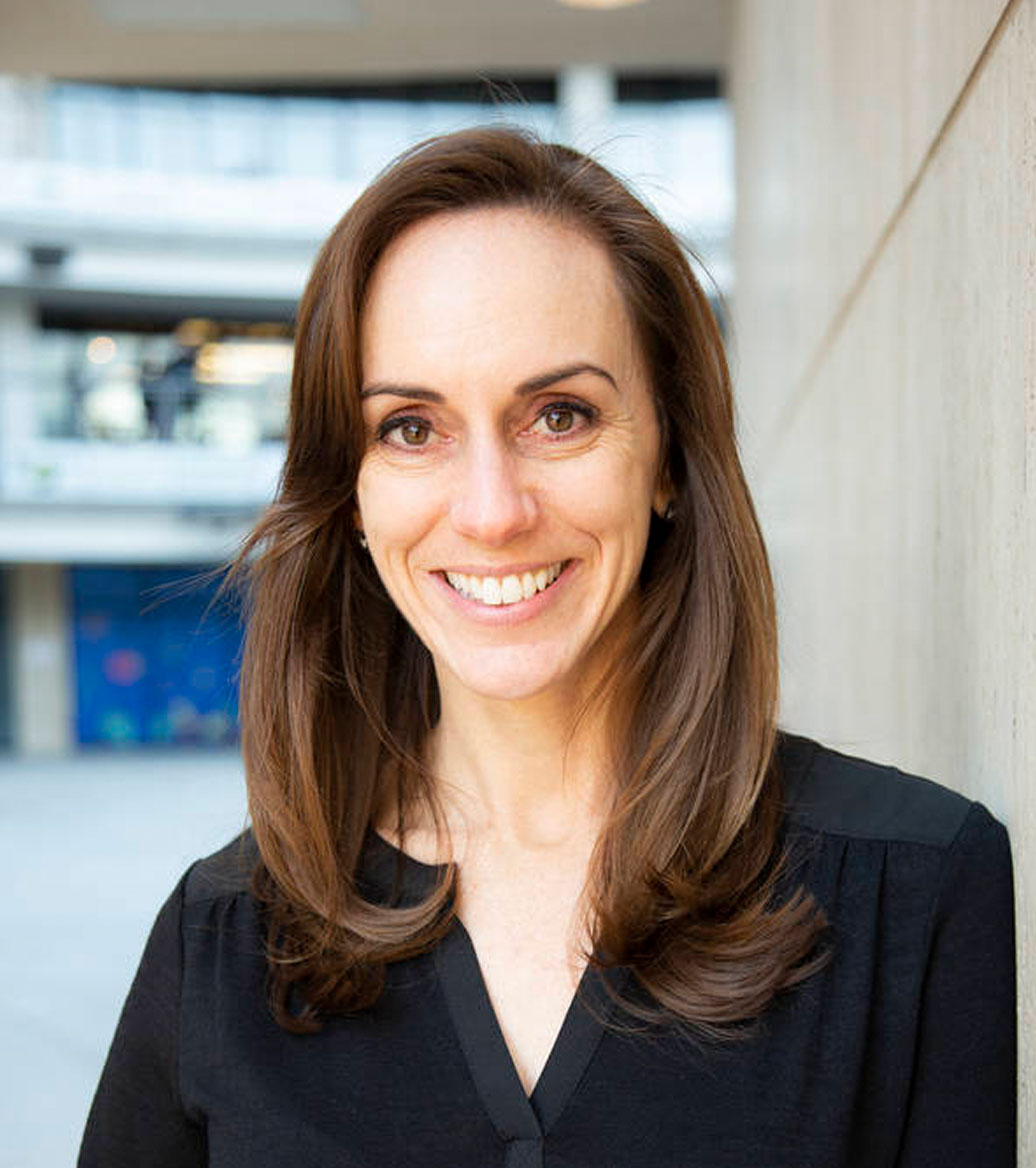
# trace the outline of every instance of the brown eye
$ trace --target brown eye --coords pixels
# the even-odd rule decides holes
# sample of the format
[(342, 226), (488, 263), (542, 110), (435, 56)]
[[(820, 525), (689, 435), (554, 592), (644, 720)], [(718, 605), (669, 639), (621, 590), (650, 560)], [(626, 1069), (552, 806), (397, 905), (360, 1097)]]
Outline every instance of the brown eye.
[(552, 433), (563, 433), (569, 431), (574, 423), (573, 411), (566, 407), (551, 407), (543, 416), (547, 427)]
[(399, 426), (399, 433), (404, 443), (408, 445), (423, 445), (427, 440), (429, 428), (426, 423), (411, 420), (403, 423)]
[(590, 405), (569, 401), (556, 401), (547, 405), (538, 413), (533, 428), (535, 432), (541, 435), (545, 434), (559, 438), (579, 435), (593, 429), (597, 419), (597, 412)]
[(412, 415), (390, 419), (378, 428), (378, 441), (390, 445), (404, 445), (410, 447), (419, 447), (425, 445), (431, 432), (431, 424), (423, 419)]

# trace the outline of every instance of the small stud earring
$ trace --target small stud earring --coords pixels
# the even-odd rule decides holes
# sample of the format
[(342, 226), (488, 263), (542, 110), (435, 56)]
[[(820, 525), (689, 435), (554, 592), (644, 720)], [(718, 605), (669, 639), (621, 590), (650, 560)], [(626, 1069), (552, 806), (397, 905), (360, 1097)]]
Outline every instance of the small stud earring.
[(366, 550), (368, 547), (368, 543), (364, 532), (361, 529), (358, 533), (358, 540), (362, 548)]
[(667, 521), (672, 521), (676, 514), (676, 508), (674, 503), (670, 500), (666, 505), (663, 512), (662, 518)]

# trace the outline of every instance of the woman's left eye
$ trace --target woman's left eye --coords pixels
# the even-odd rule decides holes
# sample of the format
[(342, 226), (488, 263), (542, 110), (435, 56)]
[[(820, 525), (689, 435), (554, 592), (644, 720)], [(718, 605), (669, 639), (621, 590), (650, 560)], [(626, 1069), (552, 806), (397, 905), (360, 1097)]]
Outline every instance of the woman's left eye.
[(583, 428), (593, 420), (594, 413), (590, 408), (574, 402), (555, 402), (543, 409), (534, 423), (534, 427), (540, 427), (540, 432), (545, 431), (552, 435), (562, 436)]
[(385, 421), (377, 429), (377, 439), (387, 445), (419, 448), (427, 445), (432, 429), (430, 422), (419, 416), (396, 416)]

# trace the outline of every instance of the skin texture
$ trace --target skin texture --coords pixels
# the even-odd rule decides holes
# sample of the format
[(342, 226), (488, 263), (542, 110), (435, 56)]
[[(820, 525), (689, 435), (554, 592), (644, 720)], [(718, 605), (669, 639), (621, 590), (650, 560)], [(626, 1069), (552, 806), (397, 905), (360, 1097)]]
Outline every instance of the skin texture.
[[(441, 697), (441, 719), (426, 745), (459, 867), (456, 909), (472, 940), (496, 1016), (522, 1082), (530, 1092), (555, 1041), (584, 964), (588, 930), (582, 900), (588, 866), (610, 789), (600, 721), (590, 720), (571, 741), (574, 710), (589, 680), (617, 663), (648, 535), (651, 509), (664, 510), (665, 494), (659, 483), (659, 428), (642, 361), (608, 256), (599, 245), (574, 229), (526, 211), (493, 209), (439, 216), (410, 228), (389, 247), (374, 274), (362, 322), (363, 393), (369, 447), (358, 478), (358, 523), (389, 595), (432, 654)], [(567, 560), (566, 572), (539, 598), (509, 610), (458, 598), (438, 574), (445, 570), (488, 575)], [(419, 827), (405, 839), (408, 852), (429, 863), (442, 861), (435, 832)], [(391, 838), (391, 814), (380, 825)], [(558, 370), (582, 370), (557, 379)]]

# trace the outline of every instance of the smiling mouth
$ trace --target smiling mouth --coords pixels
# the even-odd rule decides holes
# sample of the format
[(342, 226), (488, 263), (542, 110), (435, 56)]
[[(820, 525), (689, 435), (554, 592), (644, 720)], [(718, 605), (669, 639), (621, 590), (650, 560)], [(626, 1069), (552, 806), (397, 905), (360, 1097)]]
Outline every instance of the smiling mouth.
[(555, 581), (570, 561), (560, 561), (542, 566), (537, 570), (503, 576), (478, 576), (448, 571), (441, 573), (453, 589), (464, 597), (492, 606), (506, 606), (522, 602), (549, 588)]

